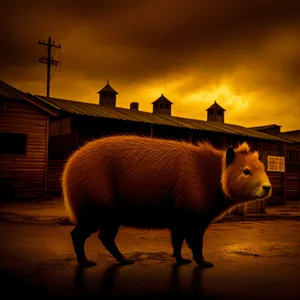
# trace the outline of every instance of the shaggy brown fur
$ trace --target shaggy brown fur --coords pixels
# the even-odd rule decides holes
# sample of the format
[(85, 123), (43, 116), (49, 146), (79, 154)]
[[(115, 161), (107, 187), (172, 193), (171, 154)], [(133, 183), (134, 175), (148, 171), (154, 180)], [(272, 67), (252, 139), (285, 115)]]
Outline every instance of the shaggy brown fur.
[(249, 146), (245, 143), (241, 145), (235, 150), (230, 147), (225, 151), (217, 150), (208, 143), (200, 143), (196, 146), (189, 143), (132, 136), (115, 136), (91, 141), (75, 152), (68, 161), (65, 167), (62, 180), (65, 204), (76, 227), (71, 233), (75, 250), (79, 264), (89, 266), (95, 264), (86, 259), (84, 248), (84, 242), (93, 233), (100, 230), (99, 237), (106, 249), (122, 264), (134, 263), (125, 258), (117, 248), (115, 241), (119, 226), (132, 226), (140, 228), (158, 228), (171, 230), (174, 251), (173, 255), (179, 265), (191, 262), (181, 257), (181, 249), (184, 239), (192, 250), (194, 259), (200, 266), (209, 267), (214, 265), (205, 261), (202, 254), (203, 235), (206, 229), (213, 220), (231, 208), (243, 202), (251, 201), (264, 198), (270, 195), (270, 184), (264, 169), (263, 164), (259, 161), (257, 152), (250, 152)]

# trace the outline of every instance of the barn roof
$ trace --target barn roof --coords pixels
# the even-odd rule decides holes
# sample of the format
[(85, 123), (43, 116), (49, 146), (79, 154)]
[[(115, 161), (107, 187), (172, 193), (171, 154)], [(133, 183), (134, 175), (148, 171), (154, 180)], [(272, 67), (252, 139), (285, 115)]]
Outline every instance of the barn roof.
[(107, 83), (98, 93), (99, 93), (99, 94), (103, 92), (109, 92), (114, 94), (118, 94), (118, 92), (116, 92), (110, 85), (108, 80)]
[(223, 108), (215, 101), (213, 105), (212, 105), (207, 109), (205, 110), (207, 111), (218, 110), (225, 111), (227, 111)]
[(73, 115), (80, 115), (98, 117), (140, 122), (152, 124), (166, 125), (171, 126), (220, 133), (233, 134), (248, 137), (261, 139), (280, 142), (288, 142), (284, 139), (260, 132), (255, 131), (238, 125), (209, 121), (205, 121), (193, 119), (177, 117), (160, 114), (154, 114), (149, 112), (137, 111), (124, 108), (101, 106), (103, 105), (53, 98), (49, 98), (42, 96), (36, 96), (58, 110)]
[(248, 127), (249, 129), (256, 130), (265, 130), (279, 127), (283, 127), (281, 125), (273, 124), (269, 124), (271, 125), (267, 125), (252, 127)]
[(11, 100), (18, 100), (27, 102), (50, 115), (55, 117), (59, 115), (57, 111), (55, 110), (50, 106), (45, 103), (43, 103), (38, 99), (36, 97), (29, 93), (25, 93), (11, 86), (3, 81), (0, 80), (0, 102), (5, 102)]
[(290, 140), (296, 143), (299, 143), (300, 141), (300, 130), (291, 130), (293, 131), (288, 131), (282, 132), (280, 133), (280, 137), (286, 139)]
[(165, 103), (174, 104), (162, 94), (161, 95), (158, 99), (153, 102), (152, 103), (152, 104), (157, 103)]

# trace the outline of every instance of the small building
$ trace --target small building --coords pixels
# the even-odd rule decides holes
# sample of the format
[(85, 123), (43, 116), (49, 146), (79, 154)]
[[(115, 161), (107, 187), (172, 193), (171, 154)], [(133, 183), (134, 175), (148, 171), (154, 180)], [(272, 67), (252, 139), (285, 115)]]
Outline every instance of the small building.
[[(108, 84), (100, 92), (99, 104), (85, 103), (77, 101), (37, 96), (43, 102), (59, 112), (59, 116), (50, 120), (49, 139), (49, 156), (48, 183), (49, 193), (61, 194), (60, 180), (64, 163), (71, 153), (81, 145), (90, 139), (117, 134), (127, 134), (131, 133), (137, 135), (188, 141), (192, 143), (208, 140), (216, 147), (225, 149), (229, 145), (234, 147), (246, 140), (253, 149), (259, 151), (263, 162), (267, 163), (267, 157), (272, 153), (280, 157), (284, 157), (284, 143), (293, 143), (282, 138), (224, 122), (224, 115), (225, 109), (215, 102), (208, 110), (208, 117), (207, 121), (171, 116), (171, 110), (172, 102), (163, 95), (152, 103), (154, 113), (139, 111), (137, 102), (130, 103), (130, 109), (116, 107), (116, 98), (117, 92)], [(284, 186), (282, 173), (269, 171), (268, 175), (273, 186), (273, 197), (268, 201), (284, 201)], [(242, 210), (247, 209), (248, 213), (264, 212), (266, 208), (266, 201), (259, 201), (243, 206)]]
[(37, 99), (32, 94), (26, 94), (14, 88), (0, 80), (0, 195), (1, 201), (8, 201), (12, 199), (34, 199), (46, 197), (47, 185), (48, 144), (49, 116), (57, 117), (58, 113), (49, 106)]
[(116, 95), (118, 94), (110, 85), (108, 79), (107, 84), (107, 85), (98, 92), (99, 96), (99, 104), (102, 105), (106, 105), (111, 107), (115, 107), (116, 105)]
[(152, 101), (153, 109), (153, 114), (166, 114), (170, 116), (171, 116), (171, 107), (173, 103), (169, 100), (162, 94), (161, 95), (158, 99), (153, 102)]
[(206, 111), (207, 111), (207, 121), (211, 121), (224, 123), (224, 114), (226, 110), (223, 108), (215, 101), (213, 105), (209, 107)]
[(251, 129), (269, 134), (286, 140), (284, 149), (285, 165), (285, 169), (282, 176), (284, 177), (284, 195), (285, 199), (292, 200), (300, 200), (300, 130), (295, 130), (291, 131), (281, 132), (281, 125), (272, 124), (268, 125), (256, 127), (251, 127)]

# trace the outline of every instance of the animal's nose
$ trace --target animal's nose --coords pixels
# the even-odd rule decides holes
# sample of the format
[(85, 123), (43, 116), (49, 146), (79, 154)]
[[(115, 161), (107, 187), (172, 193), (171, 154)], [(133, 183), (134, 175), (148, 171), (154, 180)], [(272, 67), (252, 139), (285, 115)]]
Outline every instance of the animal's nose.
[(270, 191), (272, 187), (271, 185), (263, 185), (262, 188), (267, 191)]

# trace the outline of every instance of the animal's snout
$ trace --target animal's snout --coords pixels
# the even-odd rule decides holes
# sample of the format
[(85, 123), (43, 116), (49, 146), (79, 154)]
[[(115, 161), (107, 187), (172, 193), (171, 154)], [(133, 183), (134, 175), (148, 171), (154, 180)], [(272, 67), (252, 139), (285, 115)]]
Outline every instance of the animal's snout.
[(265, 191), (269, 192), (271, 190), (272, 186), (267, 184), (265, 185), (262, 186), (262, 187)]

